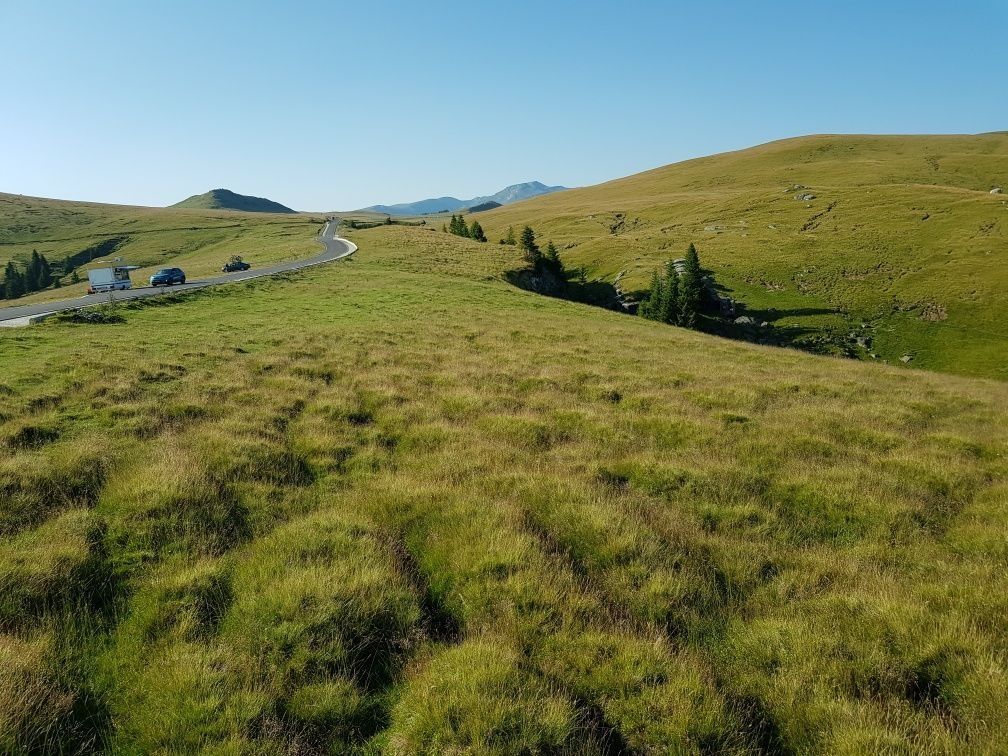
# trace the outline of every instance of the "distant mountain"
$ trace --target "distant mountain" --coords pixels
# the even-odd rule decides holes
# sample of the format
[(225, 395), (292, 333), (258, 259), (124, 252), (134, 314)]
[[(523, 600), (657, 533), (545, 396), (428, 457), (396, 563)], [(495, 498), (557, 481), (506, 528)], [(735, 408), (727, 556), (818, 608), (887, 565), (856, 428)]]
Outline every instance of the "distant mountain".
[(509, 186), (492, 195), (476, 197), (468, 200), (462, 200), (452, 197), (431, 198), (409, 203), (389, 205), (376, 205), (363, 210), (393, 215), (415, 215), (445, 212), (453, 212), (487, 204), (491, 202), (503, 205), (566, 189), (562, 186), (547, 186), (537, 181), (532, 181)]
[(226, 189), (215, 189), (202, 194), (192, 196), (170, 207), (179, 208), (206, 209), (218, 209), (250, 212), (295, 213), (296, 211), (279, 203), (263, 198), (238, 194)]

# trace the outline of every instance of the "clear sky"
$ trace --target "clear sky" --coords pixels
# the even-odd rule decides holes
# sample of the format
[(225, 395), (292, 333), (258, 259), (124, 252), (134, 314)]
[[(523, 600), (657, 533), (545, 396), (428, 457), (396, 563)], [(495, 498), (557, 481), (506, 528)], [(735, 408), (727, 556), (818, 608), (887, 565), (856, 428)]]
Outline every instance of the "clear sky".
[(808, 133), (969, 133), (1008, 129), (1008, 0), (941, 2), (569, 2), (565, 0), (430, 2), (221, 1), (203, 0), (0, 0), (0, 192), (160, 206), (220, 186), (308, 210), (344, 209), (445, 195), (467, 198), (531, 179), (570, 186), (591, 184), (688, 158)]

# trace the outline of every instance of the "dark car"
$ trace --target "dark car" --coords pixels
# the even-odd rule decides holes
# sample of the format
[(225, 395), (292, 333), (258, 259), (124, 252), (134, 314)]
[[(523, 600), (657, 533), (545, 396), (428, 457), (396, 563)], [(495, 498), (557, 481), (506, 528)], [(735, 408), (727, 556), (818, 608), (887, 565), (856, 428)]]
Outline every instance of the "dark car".
[(222, 271), (227, 273), (230, 272), (244, 271), (250, 269), (251, 265), (240, 258), (242, 257), (234, 256), (223, 266)]
[(186, 277), (184, 271), (179, 268), (166, 268), (158, 271), (153, 275), (149, 279), (150, 286), (154, 287), (162, 285), (182, 284), (186, 284)]

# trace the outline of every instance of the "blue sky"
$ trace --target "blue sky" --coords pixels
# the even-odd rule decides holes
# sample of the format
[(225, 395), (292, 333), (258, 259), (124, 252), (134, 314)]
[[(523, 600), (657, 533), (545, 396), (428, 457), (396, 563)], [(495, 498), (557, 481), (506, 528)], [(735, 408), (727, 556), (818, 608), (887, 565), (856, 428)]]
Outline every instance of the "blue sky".
[(470, 197), (532, 178), (571, 186), (591, 184), (688, 158), (806, 133), (968, 133), (1008, 129), (1008, 84), (1004, 63), (1008, 33), (1008, 0), (965, 2), (730, 3), (511, 1), (496, 2), (279, 2), (0, 0), (0, 61), (4, 101), (0, 113), (0, 192), (160, 206), (217, 186), (268, 197), (302, 210), (344, 209), (444, 195)]

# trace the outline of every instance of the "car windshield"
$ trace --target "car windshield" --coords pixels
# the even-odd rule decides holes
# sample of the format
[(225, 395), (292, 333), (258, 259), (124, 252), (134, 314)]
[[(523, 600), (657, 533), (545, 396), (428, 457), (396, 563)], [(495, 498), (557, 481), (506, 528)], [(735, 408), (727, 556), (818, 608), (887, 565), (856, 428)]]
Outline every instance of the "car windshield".
[(167, 275), (173, 273), (172, 269), (163, 269), (158, 271), (155, 275)]

